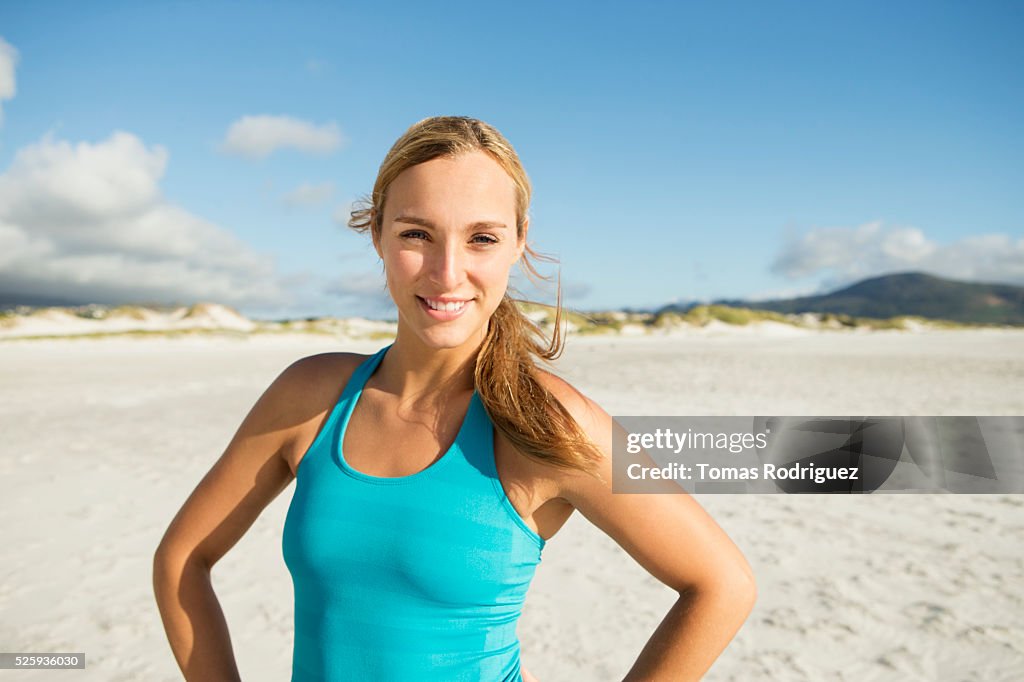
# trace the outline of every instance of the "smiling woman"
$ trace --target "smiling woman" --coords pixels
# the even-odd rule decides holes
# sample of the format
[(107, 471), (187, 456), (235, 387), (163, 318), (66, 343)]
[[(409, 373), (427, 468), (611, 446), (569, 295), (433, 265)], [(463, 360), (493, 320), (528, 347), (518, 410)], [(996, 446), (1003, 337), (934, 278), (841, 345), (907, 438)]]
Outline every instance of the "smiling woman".
[[(388, 288), (399, 310), (399, 320), (431, 347), (452, 348), (469, 342), (479, 347), (487, 331), (487, 321), (505, 296), (510, 268), (521, 256), (525, 246), (526, 222), (517, 232), (513, 183), (503, 169), (484, 151), (469, 151), (454, 157), (439, 157), (413, 166), (398, 175), (388, 189), (389, 198), (381, 214), (381, 228), (372, 230), (374, 246), (384, 262)], [(430, 324), (457, 321), (453, 324)]]
[(210, 568), (236, 543), (270, 501), (295, 479), (296, 486), (284, 527), (283, 550), (296, 593), (292, 682), (311, 680), (478, 680), (509, 682), (534, 680), (521, 661), (516, 625), (543, 548), (576, 509), (680, 596), (626, 676), (631, 680), (699, 679), (735, 634), (752, 607), (755, 591), (751, 570), (735, 545), (689, 495), (613, 495), (610, 484), (613, 419), (598, 405), (535, 363), (557, 358), (562, 346), (558, 322), (549, 343), (508, 294), (509, 273), (517, 262), (534, 274), (527, 242), (530, 183), (511, 145), (492, 126), (466, 117), (436, 117), (416, 123), (389, 150), (366, 205), (353, 212), (350, 226), (371, 236), (399, 314), (396, 340), (369, 357), (340, 351), (303, 358), (286, 369), (256, 403), (224, 453), (174, 518), (154, 558), (154, 586), (171, 647), (187, 679), (239, 679), (226, 623), (210, 583)]

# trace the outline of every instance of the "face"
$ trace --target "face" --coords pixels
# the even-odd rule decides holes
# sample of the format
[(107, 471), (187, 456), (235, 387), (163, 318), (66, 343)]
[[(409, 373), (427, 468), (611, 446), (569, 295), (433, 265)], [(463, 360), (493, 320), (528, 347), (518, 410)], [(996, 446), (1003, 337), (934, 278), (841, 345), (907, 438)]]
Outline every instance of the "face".
[(509, 175), (485, 152), (476, 151), (452, 157), (438, 158), (406, 169), (393, 181), (387, 191), (380, 238), (373, 241), (384, 263), (388, 288), (399, 312), (399, 335), (416, 335), (428, 347), (452, 349), (482, 343), (487, 331), (487, 323), (506, 293), (511, 266), (521, 257), (526, 238), (519, 239), (516, 232), (515, 187)]

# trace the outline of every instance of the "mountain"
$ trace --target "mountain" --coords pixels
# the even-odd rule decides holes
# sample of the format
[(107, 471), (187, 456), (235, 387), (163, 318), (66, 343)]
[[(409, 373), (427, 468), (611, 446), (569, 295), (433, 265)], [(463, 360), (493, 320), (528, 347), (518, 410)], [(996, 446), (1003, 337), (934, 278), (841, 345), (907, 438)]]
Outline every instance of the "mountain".
[(808, 312), (842, 314), (853, 316), (884, 319), (899, 316), (916, 316), (973, 324), (1024, 325), (1024, 287), (1002, 284), (987, 284), (952, 280), (922, 273), (912, 272), (888, 275), (866, 279), (845, 288), (822, 295), (779, 300), (745, 301), (718, 301), (717, 304), (786, 313), (803, 313)]
[(20, 308), (57, 307), (73, 307), (84, 305), (85, 302), (71, 296), (56, 296), (8, 291), (0, 290), (0, 312)]

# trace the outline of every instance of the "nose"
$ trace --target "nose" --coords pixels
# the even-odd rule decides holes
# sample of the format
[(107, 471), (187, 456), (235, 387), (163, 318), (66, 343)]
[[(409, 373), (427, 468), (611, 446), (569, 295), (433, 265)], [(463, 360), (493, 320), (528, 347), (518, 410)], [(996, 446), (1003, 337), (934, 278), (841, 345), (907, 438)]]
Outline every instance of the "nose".
[(464, 255), (458, 240), (447, 240), (433, 252), (430, 261), (430, 279), (440, 287), (446, 293), (453, 292), (456, 288), (461, 283), (464, 271)]

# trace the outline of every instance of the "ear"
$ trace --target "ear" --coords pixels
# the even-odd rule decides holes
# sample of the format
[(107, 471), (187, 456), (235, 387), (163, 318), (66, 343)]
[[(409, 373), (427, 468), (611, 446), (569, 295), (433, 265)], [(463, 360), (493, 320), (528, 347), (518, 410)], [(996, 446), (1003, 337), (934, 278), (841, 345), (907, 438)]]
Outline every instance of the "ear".
[(517, 262), (521, 259), (526, 247), (529, 227), (529, 216), (524, 220), (522, 237), (518, 240), (516, 256), (513, 262)]
[(381, 246), (381, 241), (379, 233), (373, 228), (375, 215), (371, 214), (370, 232), (373, 245), (375, 250), (380, 258), (383, 259), (383, 256)]

